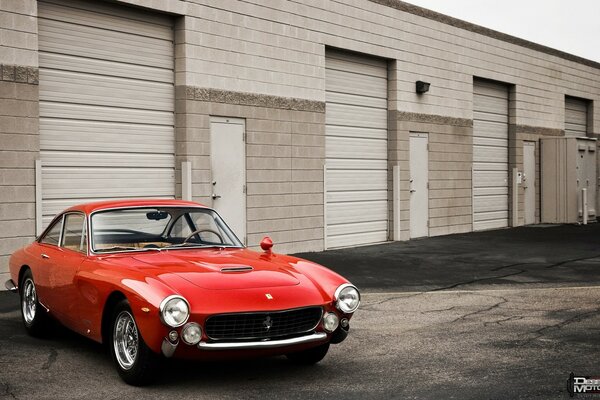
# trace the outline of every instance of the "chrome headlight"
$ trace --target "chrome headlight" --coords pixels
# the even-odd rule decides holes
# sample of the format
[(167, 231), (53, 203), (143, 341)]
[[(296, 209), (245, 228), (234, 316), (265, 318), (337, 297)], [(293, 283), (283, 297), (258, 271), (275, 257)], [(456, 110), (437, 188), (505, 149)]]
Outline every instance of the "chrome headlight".
[(184, 342), (189, 345), (195, 345), (201, 340), (202, 334), (202, 330), (199, 324), (193, 322), (189, 323), (183, 328), (181, 336)]
[(182, 296), (172, 295), (174, 296), (169, 296), (162, 301), (159, 307), (161, 321), (165, 324), (173, 328), (181, 326), (187, 322), (190, 314), (190, 308), (188, 303)]
[(339, 320), (338, 316), (334, 313), (333, 312), (329, 312), (324, 315), (323, 320), (323, 326), (326, 331), (331, 333), (337, 329), (339, 325)]
[(336, 307), (341, 311), (345, 313), (352, 313), (356, 311), (359, 306), (360, 302), (360, 294), (356, 287), (350, 284), (341, 284), (336, 290), (334, 295), (334, 299)]

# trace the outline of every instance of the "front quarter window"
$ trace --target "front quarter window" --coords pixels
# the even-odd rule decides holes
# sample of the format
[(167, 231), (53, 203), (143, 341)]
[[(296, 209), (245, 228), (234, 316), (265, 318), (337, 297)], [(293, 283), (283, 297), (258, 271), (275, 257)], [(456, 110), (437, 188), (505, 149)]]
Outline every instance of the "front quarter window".
[(46, 232), (44, 236), (40, 239), (40, 243), (54, 245), (59, 246), (62, 229), (63, 217), (57, 219), (54, 223)]

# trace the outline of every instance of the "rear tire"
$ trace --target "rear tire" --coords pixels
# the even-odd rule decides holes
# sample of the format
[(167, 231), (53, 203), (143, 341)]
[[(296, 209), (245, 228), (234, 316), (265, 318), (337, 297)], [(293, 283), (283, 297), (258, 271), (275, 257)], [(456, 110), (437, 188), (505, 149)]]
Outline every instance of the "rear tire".
[(19, 289), (21, 301), (21, 311), (23, 323), (28, 334), (34, 337), (44, 337), (48, 335), (50, 330), (50, 322), (45, 310), (40, 304), (38, 299), (36, 287), (31, 270), (27, 269), (24, 273), (19, 286)]
[(289, 360), (297, 364), (302, 365), (312, 365), (317, 363), (321, 361), (326, 355), (329, 349), (330, 343), (326, 343), (324, 344), (310, 349), (288, 354), (286, 355)]
[(108, 344), (112, 359), (119, 374), (124, 381), (129, 384), (135, 386), (145, 386), (152, 382), (158, 371), (160, 364), (160, 359), (159, 355), (153, 352), (145, 343), (139, 331), (129, 304), (127, 300), (123, 300), (115, 306), (112, 315), (110, 329), (110, 339)]

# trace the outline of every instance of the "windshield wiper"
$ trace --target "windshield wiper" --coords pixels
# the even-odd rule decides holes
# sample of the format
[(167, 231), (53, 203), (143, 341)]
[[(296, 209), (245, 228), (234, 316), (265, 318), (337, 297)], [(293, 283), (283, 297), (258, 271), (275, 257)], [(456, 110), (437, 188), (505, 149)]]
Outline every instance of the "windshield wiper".
[(176, 244), (168, 246), (162, 249), (184, 248), (232, 248), (232, 247), (236, 248), (240, 246), (238, 246), (219, 244), (204, 244), (186, 243), (182, 243), (180, 244)]
[(101, 252), (120, 251), (160, 251), (161, 249), (162, 248), (152, 247), (143, 248), (124, 246), (113, 246), (105, 248), (97, 249), (96, 248), (96, 252)]

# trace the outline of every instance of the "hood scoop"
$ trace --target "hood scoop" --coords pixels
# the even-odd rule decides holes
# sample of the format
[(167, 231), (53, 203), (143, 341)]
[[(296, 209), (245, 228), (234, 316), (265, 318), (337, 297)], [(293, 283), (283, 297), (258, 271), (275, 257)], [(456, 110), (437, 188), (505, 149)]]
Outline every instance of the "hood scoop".
[(245, 266), (242, 265), (238, 266), (230, 266), (221, 268), (220, 271), (222, 273), (229, 273), (244, 272), (248, 272), (253, 270), (254, 268), (250, 266)]

